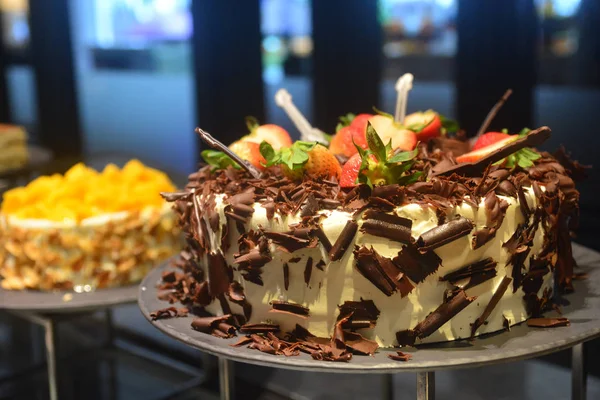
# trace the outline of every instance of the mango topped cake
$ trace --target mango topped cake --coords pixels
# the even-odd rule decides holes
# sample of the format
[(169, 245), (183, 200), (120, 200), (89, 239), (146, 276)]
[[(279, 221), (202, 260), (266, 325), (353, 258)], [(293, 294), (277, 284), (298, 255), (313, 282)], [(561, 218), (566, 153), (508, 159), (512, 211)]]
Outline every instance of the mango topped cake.
[[(254, 140), (226, 148), (205, 132), (198, 130), (204, 141), (215, 149), (202, 153), (208, 164), (190, 176), (185, 190), (162, 195), (174, 204), (188, 244), (176, 264), (181, 271), (165, 271), (159, 297), (195, 308), (202, 307), (207, 314), (191, 322), (194, 329), (221, 337), (243, 335), (238, 343), (272, 354), (296, 355), (301, 350), (320, 360), (347, 360), (354, 354), (372, 354), (377, 348), (454, 340), (502, 330), (548, 311), (553, 292), (572, 290), (573, 262), (569, 232), (577, 223), (579, 194), (572, 181), (583, 174), (582, 166), (570, 160), (563, 150), (554, 155), (534, 149), (551, 135), (547, 126), (510, 135), (507, 131), (484, 133), (469, 142), (456, 124), (431, 111), (408, 115), (401, 125), (388, 115), (349, 115), (343, 118), (329, 145), (304, 141), (281, 147), (290, 137), (280, 128), (265, 128), (260, 145)], [(158, 310), (154, 318), (174, 316), (166, 310)]]
[(100, 173), (82, 164), (75, 165), (64, 175), (41, 176), (24, 187), (12, 189), (4, 194), (0, 214), (0, 284), (5, 289), (71, 289), (79, 292), (128, 284), (138, 281), (153, 267), (176, 252), (179, 244), (174, 214), (167, 203), (157, 193), (176, 189), (165, 174), (133, 160), (120, 169), (111, 163)]

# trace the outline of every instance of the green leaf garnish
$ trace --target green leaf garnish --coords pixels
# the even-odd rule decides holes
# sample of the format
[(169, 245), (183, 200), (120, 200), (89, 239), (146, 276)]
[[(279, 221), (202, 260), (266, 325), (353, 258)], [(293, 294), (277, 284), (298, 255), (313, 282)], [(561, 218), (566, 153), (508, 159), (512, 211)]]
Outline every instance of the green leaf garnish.
[(388, 163), (400, 163), (408, 161), (413, 159), (417, 156), (418, 152), (417, 148), (413, 149), (415, 150), (409, 151), (404, 151), (396, 154), (390, 158), (388, 159)]
[[(531, 148), (526, 147), (516, 151), (516, 152), (497, 162), (493, 165), (502, 165), (507, 168), (513, 168), (518, 166), (524, 169), (534, 166), (534, 161), (542, 157), (539, 153)], [(524, 128), (517, 134), (519, 138), (525, 137), (532, 130), (528, 128)], [(507, 130), (503, 130), (503, 133), (507, 133)]]
[(455, 133), (459, 131), (460, 129), (458, 122), (454, 120), (450, 119), (446, 117), (441, 114), (438, 114), (439, 117), (442, 125), (442, 134), (445, 135), (448, 133)]
[(506, 128), (505, 128), (501, 130), (502, 133), (507, 134), (509, 133), (508, 129)]
[(368, 146), (379, 162), (387, 162), (387, 151), (386, 147), (381, 139), (369, 121), (366, 129), (366, 138)]
[(356, 115), (352, 113), (348, 113), (348, 114), (339, 117), (339, 122), (336, 127), (336, 132), (345, 127), (350, 125), (356, 116)]
[(240, 166), (236, 162), (231, 159), (228, 155), (220, 151), (208, 149), (201, 152), (201, 156), (205, 162), (209, 165), (213, 167), (212, 169), (226, 169), (229, 165), (239, 170)]
[(251, 133), (255, 130), (260, 126), (260, 124), (257, 118), (253, 116), (247, 116), (245, 119), (246, 125), (250, 133)]
[(274, 150), (272, 146), (263, 140), (259, 147), (261, 154), (267, 162), (266, 167), (283, 164), (287, 166), (290, 170), (300, 170), (309, 159), (308, 152), (310, 151), (318, 144), (314, 142), (297, 141), (290, 147), (283, 148), (278, 151)]

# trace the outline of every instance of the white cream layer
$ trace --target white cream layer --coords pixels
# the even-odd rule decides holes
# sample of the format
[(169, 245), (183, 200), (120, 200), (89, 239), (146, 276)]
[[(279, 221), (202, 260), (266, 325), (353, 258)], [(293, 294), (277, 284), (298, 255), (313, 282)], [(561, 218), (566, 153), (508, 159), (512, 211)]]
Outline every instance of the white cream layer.
[[(444, 291), (451, 288), (450, 283), (438, 281), (440, 277), (460, 268), (489, 257), (498, 263), (496, 277), (466, 291), (468, 296), (477, 296), (476, 300), (422, 342), (427, 343), (453, 340), (470, 337), (471, 325), (482, 313), (504, 276), (511, 276), (513, 266), (507, 266), (509, 254), (502, 246), (514, 233), (518, 225), (524, 221), (517, 198), (498, 196), (509, 203), (505, 217), (495, 237), (483, 246), (475, 250), (471, 248), (473, 233), (486, 225), (486, 216), (483, 199), (478, 209), (464, 203), (453, 209), (448, 216), (461, 215), (475, 222), (476, 227), (470, 234), (436, 249), (436, 253), (442, 260), (442, 265), (437, 271), (415, 286), (414, 290), (403, 299), (398, 292), (388, 297), (356, 270), (353, 252), (354, 245), (372, 247), (382, 256), (394, 258), (403, 247), (401, 243), (359, 232), (341, 260), (329, 263), (327, 253), (320, 245), (314, 249), (305, 249), (289, 254), (271, 244), (272, 260), (262, 268), (263, 287), (244, 280), (238, 271), (234, 271), (234, 279), (244, 287), (245, 294), (253, 309), (250, 324), (270, 321), (280, 324), (283, 331), (290, 331), (298, 323), (317, 336), (327, 337), (331, 335), (338, 315), (338, 306), (347, 301), (372, 300), (381, 313), (374, 328), (358, 330), (366, 337), (376, 340), (380, 346), (387, 347), (397, 344), (395, 332), (412, 328), (443, 303)], [(528, 317), (521, 287), (513, 294), (512, 283), (483, 326), (477, 330), (476, 335), (503, 330), (505, 317), (512, 325), (525, 321)], [(412, 236), (416, 239), (424, 232), (438, 225), (434, 208), (413, 204), (396, 208), (397, 215), (412, 219)], [(289, 231), (289, 225), (299, 221), (299, 217), (288, 217), (277, 215), (270, 222), (266, 216), (266, 211), (258, 202), (247, 229), (261, 228), (271, 231)], [(322, 220), (323, 230), (333, 245), (347, 221), (353, 217), (348, 212), (324, 210), (320, 212), (328, 217)], [(310, 317), (304, 318), (299, 316), (270, 312), (272, 299), (302, 304), (310, 309)], [(313, 266), (322, 259), (327, 263), (323, 272), (313, 267), (309, 285), (304, 282), (304, 270), (308, 257), (313, 257)], [(236, 266), (233, 255), (238, 251), (236, 230), (228, 251), (224, 254), (229, 265)], [(530, 256), (540, 253), (543, 240), (543, 230), (540, 225), (536, 232)], [(538, 296), (547, 288), (553, 289), (553, 273), (547, 273)], [(525, 192), (530, 209), (535, 209), (537, 202), (532, 190), (528, 188)], [(221, 230), (211, 233), (211, 248), (219, 248)], [(289, 266), (289, 289), (285, 290), (282, 264), (287, 262)], [(217, 300), (206, 308), (218, 316), (223, 312)], [(222, 197), (218, 197), (216, 206), (222, 221), (224, 220)], [(231, 303), (233, 312), (242, 314), (242, 308)], [(289, 263), (290, 258), (301, 257), (298, 263)], [(529, 269), (529, 257), (524, 266)]]

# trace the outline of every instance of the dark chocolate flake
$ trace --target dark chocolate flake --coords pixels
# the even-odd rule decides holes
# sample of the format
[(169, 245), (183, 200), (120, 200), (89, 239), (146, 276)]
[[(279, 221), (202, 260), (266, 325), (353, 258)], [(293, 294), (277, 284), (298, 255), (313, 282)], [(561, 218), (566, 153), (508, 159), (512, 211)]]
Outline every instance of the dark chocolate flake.
[(395, 361), (401, 361), (405, 362), (410, 360), (412, 357), (412, 355), (407, 353), (404, 353), (400, 351), (396, 351), (396, 355), (392, 353), (388, 354), (388, 358), (389, 358)]
[(419, 252), (414, 246), (405, 246), (392, 261), (400, 268), (400, 270), (415, 283), (420, 283), (425, 280), (426, 277), (434, 273), (438, 269), (441, 264), (441, 259), (432, 250), (425, 253)]
[(290, 253), (297, 251), (310, 245), (310, 240), (297, 237), (292, 234), (280, 232), (264, 232), (265, 236), (270, 239), (281, 248)]
[(458, 217), (439, 226), (433, 228), (425, 232), (418, 238), (417, 243), (418, 250), (423, 253), (429, 250), (435, 249), (469, 234), (472, 230), (474, 226), (473, 222), (470, 220), (459, 215)]
[[(487, 258), (485, 259), (471, 264), (445, 275), (440, 277), (440, 281), (448, 281), (452, 284), (460, 287), (465, 290), (484, 282), (496, 276), (497, 272), (495, 268), (497, 264), (492, 258)], [(459, 283), (466, 280), (463, 286)]]
[(545, 328), (552, 328), (556, 327), (569, 326), (570, 322), (568, 318), (562, 317), (556, 318), (532, 318), (527, 321), (527, 325), (530, 327)]
[(477, 329), (483, 325), (491, 314), (506, 291), (512, 279), (506, 275), (499, 285), (482, 313), (475, 321), (472, 325), (471, 330), (471, 337), (474, 337)]
[(387, 296), (391, 296), (396, 290), (395, 285), (388, 279), (376, 258), (376, 253), (373, 248), (369, 249), (363, 246), (363, 247), (355, 249), (354, 254), (356, 261), (356, 267), (360, 273)]
[(400, 217), (396, 215), (370, 210), (364, 213), (364, 220), (361, 227), (361, 232), (365, 232), (372, 235), (386, 238), (403, 243), (409, 243), (413, 241), (411, 234), (412, 220)]
[(211, 297), (216, 297), (223, 293), (227, 292), (230, 284), (227, 264), (225, 259), (221, 253), (207, 253), (208, 261), (208, 288)]
[(358, 224), (353, 220), (349, 220), (346, 224), (329, 253), (330, 261), (336, 261), (342, 258), (344, 254), (350, 245), (358, 229)]
[(245, 324), (240, 327), (240, 332), (245, 333), (260, 333), (275, 332), (279, 332), (280, 328), (278, 324), (262, 323), (257, 323), (255, 324)]
[(271, 303), (272, 311), (286, 312), (301, 316), (309, 316), (309, 308), (303, 306), (299, 304), (286, 302), (284, 301), (273, 300)]
[(312, 257), (308, 257), (304, 272), (304, 280), (307, 286), (309, 285), (312, 272), (313, 262), (313, 261)]
[(287, 263), (284, 263), (283, 266), (284, 285), (285, 290), (288, 290), (289, 286), (289, 267)]
[(150, 316), (153, 322), (154, 321), (162, 319), (167, 319), (177, 317), (184, 317), (188, 315), (188, 309), (186, 308), (167, 307), (167, 308), (160, 309), (150, 313)]
[(468, 297), (463, 289), (448, 301), (442, 304), (415, 327), (414, 330), (417, 334), (417, 337), (421, 339), (427, 337), (437, 330), (452, 318), (474, 301), (478, 297)]

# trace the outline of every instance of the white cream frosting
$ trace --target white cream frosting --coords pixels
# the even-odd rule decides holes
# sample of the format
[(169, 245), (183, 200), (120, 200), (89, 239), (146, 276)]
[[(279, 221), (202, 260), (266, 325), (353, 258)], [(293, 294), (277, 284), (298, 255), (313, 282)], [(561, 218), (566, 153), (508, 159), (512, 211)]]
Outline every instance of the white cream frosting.
[[(401, 243), (363, 233), (359, 230), (348, 249), (340, 260), (331, 263), (322, 245), (288, 254), (271, 243), (272, 260), (262, 268), (263, 287), (245, 280), (237, 270), (233, 255), (239, 250), (233, 233), (229, 250), (224, 255), (228, 264), (234, 266), (234, 279), (242, 285), (247, 299), (252, 306), (251, 323), (271, 321), (279, 324), (284, 331), (291, 331), (298, 323), (317, 336), (328, 337), (332, 334), (339, 311), (338, 306), (347, 301), (372, 300), (381, 312), (374, 328), (358, 330), (363, 336), (377, 341), (379, 345), (385, 347), (397, 344), (395, 334), (399, 331), (412, 328), (443, 303), (444, 292), (452, 287), (449, 283), (440, 281), (440, 277), (465, 266), (489, 257), (496, 261), (497, 276), (467, 290), (467, 295), (478, 298), (422, 342), (438, 342), (470, 337), (472, 323), (481, 315), (503, 278), (512, 274), (512, 266), (508, 265), (510, 255), (502, 246), (524, 220), (518, 200), (511, 197), (498, 196), (508, 203), (505, 217), (494, 238), (478, 249), (471, 249), (473, 233), (486, 225), (486, 215), (483, 200), (477, 209), (464, 202), (452, 210), (448, 216), (459, 215), (471, 219), (476, 225), (471, 233), (434, 250), (443, 262), (440, 268), (420, 283), (403, 299), (398, 291), (388, 297), (361, 274), (356, 268), (352, 251), (354, 245), (372, 247), (382, 256), (394, 258), (403, 247)], [(505, 317), (513, 325), (528, 319), (521, 287), (513, 294), (512, 283), (487, 320), (477, 331), (476, 335), (503, 330)], [(424, 232), (439, 225), (434, 208), (415, 204), (408, 204), (394, 210), (399, 215), (413, 220), (411, 235), (416, 239)], [(271, 220), (267, 219), (265, 208), (257, 203), (247, 229), (262, 228), (269, 231), (289, 231), (289, 225), (299, 221), (299, 217), (277, 215)], [(323, 210), (322, 229), (333, 244), (352, 215), (348, 212)], [(309, 318), (287, 314), (270, 312), (273, 299), (300, 304), (311, 309)], [(312, 257), (315, 264), (322, 260), (327, 263), (323, 271), (313, 267), (308, 287), (304, 280), (304, 270), (308, 257)], [(544, 231), (539, 225), (534, 238), (530, 256), (541, 252)], [(538, 296), (553, 286), (553, 274), (549, 273), (544, 276)], [(219, 248), (222, 233), (220, 228), (217, 232), (210, 232), (211, 248)], [(528, 188), (524, 191), (531, 210), (538, 205), (532, 189)], [(207, 307), (208, 311), (218, 315), (224, 313), (217, 300)], [(224, 207), (223, 196), (217, 196), (216, 207), (224, 222)], [(287, 291), (284, 286), (283, 263), (289, 264), (289, 286)], [(243, 314), (241, 307), (231, 303), (232, 312)], [(290, 259), (298, 257), (300, 261), (293, 264)], [(524, 266), (529, 269), (529, 257)]]

